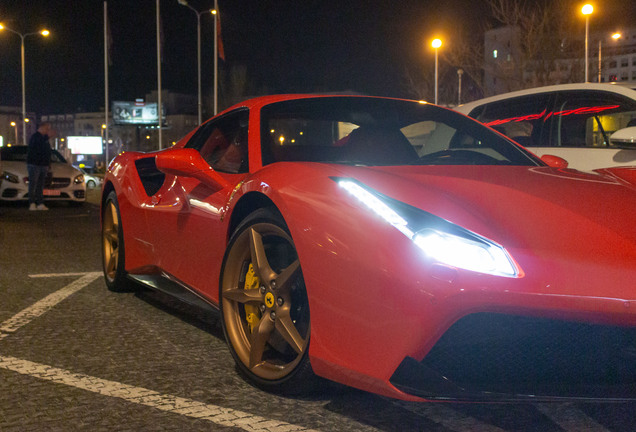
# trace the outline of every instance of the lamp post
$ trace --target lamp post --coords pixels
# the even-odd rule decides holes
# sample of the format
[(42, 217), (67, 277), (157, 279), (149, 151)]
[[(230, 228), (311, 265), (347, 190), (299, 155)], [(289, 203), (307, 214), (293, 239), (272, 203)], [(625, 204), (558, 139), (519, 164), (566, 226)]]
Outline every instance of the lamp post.
[(585, 41), (585, 63), (584, 61), (585, 69), (585, 83), (589, 82), (588, 76), (589, 72), (588, 55), (588, 47), (589, 25), (589, 17), (593, 12), (593, 6), (590, 4), (585, 4), (582, 8), (581, 12), (585, 16), (586, 20)]
[(465, 72), (461, 68), (457, 70), (458, 78), (458, 107), (461, 103), (461, 99), (462, 83), (462, 74)]
[(38, 32), (29, 33), (23, 34), (1, 24), (0, 25), (0, 30), (6, 30), (17, 35), (21, 38), (21, 70), (22, 92), (22, 118), (23, 140), (23, 144), (27, 146), (26, 128), (26, 124), (27, 120), (26, 116), (25, 77), (25, 48), (24, 41), (27, 36), (35, 35), (39, 34), (45, 37), (49, 36), (50, 32), (48, 30), (44, 29)]
[(434, 48), (435, 52), (435, 71), (434, 92), (434, 103), (438, 105), (438, 50), (442, 45), (442, 41), (437, 38), (432, 41), (431, 46)]
[(214, 85), (213, 94), (213, 113), (215, 116), (218, 112), (218, 54), (219, 56), (218, 47), (219, 49), (218, 40), (218, 36), (220, 15), (217, 0), (214, 0), (214, 8), (212, 12), (215, 18), (214, 23), (214, 37), (213, 41), (214, 45), (214, 80), (213, 87)]
[[(602, 81), (602, 39), (599, 39), (598, 60), (598, 82), (601, 83)], [(615, 40), (617, 40), (621, 38), (622, 37), (621, 33), (615, 32), (617, 33), (612, 34), (611, 38)]]
[(187, 0), (178, 0), (179, 4), (187, 7), (195, 13), (197, 20), (197, 54), (198, 86), (198, 123), (201, 124), (202, 122), (202, 102), (201, 79), (201, 16), (207, 13), (216, 14), (216, 9), (209, 9), (202, 11), (198, 11), (194, 8), (188, 4)]

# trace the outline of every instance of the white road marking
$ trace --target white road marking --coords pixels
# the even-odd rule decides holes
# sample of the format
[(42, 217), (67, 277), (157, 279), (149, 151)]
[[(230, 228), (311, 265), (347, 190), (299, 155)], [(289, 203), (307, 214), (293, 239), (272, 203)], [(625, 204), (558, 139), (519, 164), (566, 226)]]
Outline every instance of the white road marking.
[[(163, 411), (209, 421), (219, 425), (239, 428), (251, 432), (293, 432), (297, 431), (316, 432), (308, 428), (262, 417), (244, 412), (172, 395), (161, 394), (155, 391), (86, 375), (75, 373), (51, 366), (13, 357), (0, 355), (0, 368), (40, 379), (70, 386), (106, 396), (119, 398), (129, 402), (154, 408)], [(34, 278), (63, 277), (72, 277), (81, 276), (77, 280), (37, 302), (0, 324), (0, 340), (42, 315), (59, 303), (102, 276), (101, 272), (84, 273), (42, 274), (28, 276)]]
[(535, 404), (535, 407), (550, 419), (566, 431), (579, 432), (577, 431), (596, 432), (608, 432), (610, 431), (570, 403), (546, 403), (544, 404)]
[(83, 276), (89, 274), (94, 274), (98, 276), (102, 275), (102, 273), (100, 272), (77, 272), (73, 273), (56, 273), (42, 274), (38, 274), (28, 275), (29, 278), (43, 278), (62, 277), (66, 277)]
[(146, 406), (167, 412), (209, 421), (222, 426), (235, 427), (251, 432), (290, 432), (297, 431), (314, 432), (304, 427), (262, 417), (241, 411), (209, 404), (202, 402), (177, 396), (162, 394), (152, 390), (71, 372), (50, 366), (8, 356), (0, 356), (0, 368), (37, 378), (111, 397), (119, 398), (129, 402)]
[[(40, 316), (71, 295), (82, 289), (101, 276), (100, 272), (81, 273), (81, 277), (63, 288), (51, 294), (15, 315), (0, 325), (0, 340), (4, 338), (8, 333), (12, 333), (21, 327), (27, 324), (34, 319)], [(38, 275), (34, 277), (42, 277)]]

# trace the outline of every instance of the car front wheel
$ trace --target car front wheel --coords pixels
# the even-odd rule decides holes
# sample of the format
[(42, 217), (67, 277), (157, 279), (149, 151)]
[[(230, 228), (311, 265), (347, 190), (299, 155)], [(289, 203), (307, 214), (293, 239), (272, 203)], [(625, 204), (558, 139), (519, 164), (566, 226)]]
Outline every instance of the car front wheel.
[(281, 216), (272, 211), (260, 210), (251, 214), (237, 229), (232, 237), (224, 258), (220, 287), (220, 300), (223, 328), (231, 352), (240, 370), (252, 383), (267, 391), (294, 393), (308, 390), (314, 378), (307, 356), (310, 336), (309, 304), (299, 261), (293, 241)]

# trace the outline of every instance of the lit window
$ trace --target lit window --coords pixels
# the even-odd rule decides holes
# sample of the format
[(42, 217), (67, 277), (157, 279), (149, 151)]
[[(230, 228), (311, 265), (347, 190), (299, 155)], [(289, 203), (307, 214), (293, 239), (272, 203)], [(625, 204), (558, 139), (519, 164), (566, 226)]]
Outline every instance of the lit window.
[(497, 58), (498, 54), (498, 51), (497, 50), (493, 50), (493, 58)]

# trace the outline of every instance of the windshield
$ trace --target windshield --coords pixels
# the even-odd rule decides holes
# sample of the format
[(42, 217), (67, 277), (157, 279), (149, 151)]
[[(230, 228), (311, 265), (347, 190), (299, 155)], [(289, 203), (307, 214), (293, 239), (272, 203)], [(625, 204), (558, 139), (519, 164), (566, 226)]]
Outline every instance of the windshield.
[[(1, 160), (6, 161), (10, 161), (27, 162), (27, 146), (13, 146), (11, 147), (3, 147), (0, 149), (1, 155)], [(51, 162), (55, 163), (57, 162), (62, 163), (66, 163), (66, 161), (62, 155), (58, 152), (56, 150), (52, 150), (51, 155)]]
[(409, 101), (367, 97), (324, 97), (281, 102), (266, 106), (261, 112), (261, 139), (263, 164), (284, 161), (312, 161), (372, 166), (401, 165), (512, 165), (535, 166), (543, 164), (535, 156), (498, 134), (478, 123), (454, 112), (428, 104)]

